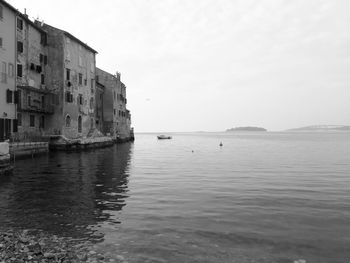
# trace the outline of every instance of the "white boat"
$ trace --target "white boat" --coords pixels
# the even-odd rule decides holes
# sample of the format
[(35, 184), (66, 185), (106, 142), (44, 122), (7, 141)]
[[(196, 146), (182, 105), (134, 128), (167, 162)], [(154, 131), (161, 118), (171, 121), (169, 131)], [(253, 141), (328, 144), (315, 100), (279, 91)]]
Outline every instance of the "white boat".
[(158, 135), (157, 138), (160, 139), (172, 139), (172, 137), (170, 136), (162, 135)]

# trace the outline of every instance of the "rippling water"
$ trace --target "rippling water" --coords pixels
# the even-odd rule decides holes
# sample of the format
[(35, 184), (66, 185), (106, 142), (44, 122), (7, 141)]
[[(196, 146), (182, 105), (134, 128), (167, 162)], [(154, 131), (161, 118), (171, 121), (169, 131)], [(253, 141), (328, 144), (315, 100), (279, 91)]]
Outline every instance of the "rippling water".
[[(37, 229), (80, 240), (93, 240), (97, 251), (112, 255), (118, 255), (118, 260), (130, 262), (292, 262), (301, 259), (311, 262), (350, 262), (350, 133), (253, 133), (247, 134), (191, 133), (185, 134), (173, 134), (173, 139), (157, 141), (155, 134), (137, 134), (135, 143), (118, 145), (114, 147), (79, 153), (55, 153), (35, 159), (17, 161), (13, 176), (0, 178), (0, 226), (22, 229)], [(219, 147), (221, 140), (224, 145)]]

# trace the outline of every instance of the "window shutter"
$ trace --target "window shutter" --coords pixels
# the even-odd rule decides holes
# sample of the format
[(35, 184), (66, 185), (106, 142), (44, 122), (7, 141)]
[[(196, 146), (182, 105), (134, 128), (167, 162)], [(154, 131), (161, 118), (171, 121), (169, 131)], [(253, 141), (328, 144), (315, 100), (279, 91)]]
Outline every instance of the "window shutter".
[(18, 120), (17, 119), (13, 119), (13, 132), (18, 132)]
[(11, 90), (7, 89), (6, 93), (7, 95), (7, 103), (12, 103), (12, 99), (13, 93)]
[(22, 77), (22, 65), (21, 64), (17, 64), (17, 75), (18, 77)]
[(15, 91), (14, 94), (14, 103), (17, 104), (19, 103), (19, 91)]

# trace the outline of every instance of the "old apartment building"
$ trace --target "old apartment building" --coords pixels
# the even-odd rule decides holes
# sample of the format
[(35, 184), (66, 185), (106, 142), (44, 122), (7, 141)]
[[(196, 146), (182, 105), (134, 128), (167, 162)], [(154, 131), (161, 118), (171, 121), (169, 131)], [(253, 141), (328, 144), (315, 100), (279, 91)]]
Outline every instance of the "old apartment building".
[(15, 32), (16, 25), (17, 11), (5, 2), (0, 0), (0, 75), (0, 141), (10, 138), (10, 137), (13, 132), (17, 132), (16, 109), (17, 96), (16, 95), (16, 78), (15, 74), (16, 58), (16, 30)]
[(110, 134), (114, 137), (118, 138), (123, 139), (130, 137), (130, 129), (131, 117), (129, 112), (126, 108), (127, 99), (126, 98), (126, 87), (121, 81), (121, 74), (118, 72), (114, 75), (100, 69), (96, 67), (96, 79), (98, 85), (104, 88), (103, 97), (103, 132)]
[(47, 36), (45, 31), (28, 19), (26, 15), (17, 17), (16, 34), (16, 48), (17, 54), (16, 58), (17, 62), (16, 73), (18, 96), (19, 97), (17, 109), (18, 131), (16, 135), (16, 140), (24, 140), (28, 138), (39, 137), (46, 134), (50, 134), (51, 132), (47, 123), (53, 113), (52, 101), (53, 97), (47, 84), (48, 58), (48, 49), (46, 43)]
[(57, 97), (57, 103), (54, 104), (54, 114), (49, 123), (53, 134), (60, 134), (68, 138), (76, 138), (86, 136), (95, 129), (95, 91), (96, 87), (95, 80), (95, 75), (96, 51), (69, 33), (46, 24), (42, 24), (42, 28), (47, 32), (48, 58), (49, 56), (48, 64), (49, 68), (47, 78), (50, 89)]

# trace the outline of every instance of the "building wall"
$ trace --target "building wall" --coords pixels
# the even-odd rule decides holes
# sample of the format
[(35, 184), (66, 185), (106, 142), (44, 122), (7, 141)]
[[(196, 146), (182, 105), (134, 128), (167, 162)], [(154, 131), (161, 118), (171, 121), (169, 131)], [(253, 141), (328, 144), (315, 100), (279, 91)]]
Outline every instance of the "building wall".
[(104, 133), (104, 129), (103, 122), (104, 118), (103, 113), (103, 108), (104, 102), (103, 98), (104, 92), (105, 87), (97, 83), (96, 84), (95, 103), (95, 118), (96, 130), (97, 128), (100, 132)]
[(113, 75), (98, 68), (96, 68), (96, 75), (97, 81), (105, 87), (103, 97), (103, 113), (104, 121), (103, 119), (104, 133), (109, 134), (114, 137), (117, 135), (116, 131), (116, 127), (118, 122), (117, 115), (117, 99), (118, 85), (120, 85), (120, 80), (117, 75)]
[(47, 25), (43, 24), (42, 27), (47, 33), (48, 62), (47, 71), (47, 77), (46, 86), (50, 91), (53, 95), (53, 108), (54, 114), (48, 118), (47, 123), (48, 128), (51, 134), (63, 134), (62, 130), (65, 124), (64, 119), (63, 113), (64, 105), (64, 63), (64, 58), (63, 54), (64, 50), (64, 36), (63, 32)]
[[(16, 63), (15, 56), (15, 40), (16, 24), (15, 25), (16, 18), (16, 13), (0, 2), (1, 7), (2, 5), (2, 17), (0, 17), (0, 38), (2, 38), (2, 46), (0, 46), (0, 126), (4, 124), (6, 122), (11, 124), (11, 133), (13, 130), (13, 122), (16, 117), (16, 105), (13, 103), (7, 103), (7, 90), (15, 91), (16, 84), (15, 81), (15, 67)], [(0, 140), (4, 139), (4, 127), (2, 128), (0, 127)], [(5, 119), (10, 120), (12, 121), (5, 121)], [(14, 101), (14, 98), (11, 99)]]
[[(54, 127), (53, 134), (61, 134), (68, 138), (75, 138), (87, 136), (91, 130), (95, 129), (95, 119), (94, 115), (95, 107), (95, 94), (96, 90), (95, 79), (95, 53), (80, 43), (64, 31), (58, 29), (45, 24), (44, 23), (43, 28), (48, 33), (49, 61), (48, 77), (50, 80), (48, 84), (50, 91), (57, 95), (57, 105), (55, 105), (54, 114), (51, 119), (50, 127)], [(79, 121), (81, 118), (81, 129), (79, 129)], [(67, 69), (69, 69), (69, 78), (67, 75)], [(81, 82), (78, 80), (81, 73)]]
[[(23, 16), (18, 16), (16, 24), (23, 23), (23, 30), (18, 25), (16, 30), (17, 34), (17, 62), (22, 65), (22, 77), (17, 76), (17, 87), (20, 94), (18, 108), (18, 132), (15, 136), (15, 140), (22, 141), (37, 139), (44, 135), (51, 134), (51, 130), (47, 120), (51, 117), (53, 111), (51, 107), (52, 101), (52, 95), (47, 93), (46, 83), (48, 79), (47, 75), (48, 49), (46, 43), (42, 41), (45, 39), (46, 34)], [(18, 45), (23, 45), (23, 50), (21, 51)]]
[(96, 75), (98, 79), (98, 82), (105, 86), (104, 97), (103, 95), (104, 103), (104, 121), (105, 133), (109, 133), (113, 136), (117, 136), (123, 139), (130, 137), (130, 115), (126, 108), (126, 86), (121, 82), (120, 77), (121, 77), (120, 73), (113, 75), (98, 68), (96, 70)]
[(122, 83), (118, 86), (117, 103), (117, 110), (118, 108), (117, 117), (118, 119), (117, 132), (121, 139), (128, 138), (130, 135), (130, 116), (129, 111), (127, 111), (126, 105), (127, 101), (126, 96), (126, 88), (125, 84), (121, 82)]
[[(65, 34), (64, 49), (65, 84), (65, 93), (70, 92), (73, 97), (73, 102), (65, 102), (64, 112), (63, 114), (65, 118), (69, 115), (71, 120), (71, 125), (68, 127), (64, 126), (64, 134), (70, 138), (75, 138), (81, 136), (87, 136), (90, 130), (95, 129), (95, 120), (94, 116), (95, 102), (95, 91), (96, 87), (95, 80), (95, 53), (89, 50), (73, 39), (69, 36)], [(78, 130), (78, 121), (80, 117), (82, 120), (82, 128), (80, 133)], [(66, 69), (70, 69), (70, 78), (67, 79)], [(80, 95), (82, 98), (82, 104), (80, 104), (79, 99)], [(81, 81), (79, 81), (79, 75), (81, 75)], [(69, 81), (71, 85), (67, 85)]]

